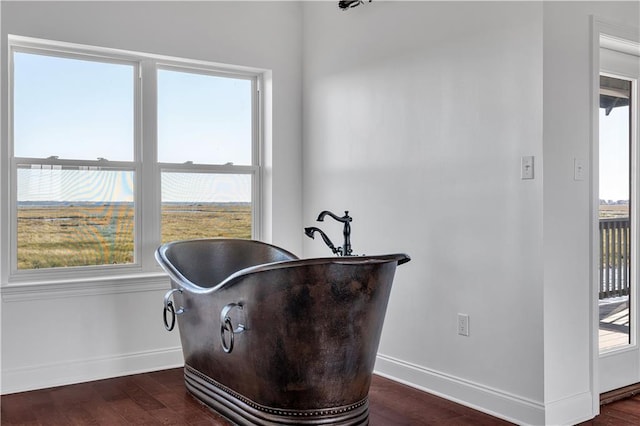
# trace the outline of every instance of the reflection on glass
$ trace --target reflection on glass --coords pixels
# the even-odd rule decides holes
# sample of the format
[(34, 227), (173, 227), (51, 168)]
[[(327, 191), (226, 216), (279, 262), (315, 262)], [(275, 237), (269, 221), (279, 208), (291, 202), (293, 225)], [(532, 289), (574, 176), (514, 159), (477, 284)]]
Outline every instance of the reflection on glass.
[(134, 262), (134, 220), (133, 193), (134, 171), (102, 170), (96, 167), (63, 168), (59, 166), (43, 165), (20, 165), (17, 174), (17, 269), (32, 269), (119, 264), (129, 264)]
[(599, 341), (600, 351), (606, 351), (630, 345), (630, 315), (629, 302), (631, 282), (631, 227), (629, 216), (631, 200), (630, 193), (630, 144), (631, 136), (630, 115), (631, 81), (601, 75), (600, 86), (599, 184), (600, 250), (599, 281), (600, 285), (599, 300)]
[(252, 234), (251, 176), (238, 174), (191, 173), (162, 172), (162, 243), (185, 239), (218, 237), (241, 238), (250, 239)]

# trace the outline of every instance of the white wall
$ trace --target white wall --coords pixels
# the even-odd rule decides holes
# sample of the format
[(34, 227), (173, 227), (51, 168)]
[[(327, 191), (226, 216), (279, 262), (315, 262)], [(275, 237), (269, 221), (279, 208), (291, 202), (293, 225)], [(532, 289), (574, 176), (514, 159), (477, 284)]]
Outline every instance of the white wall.
[[(399, 268), (386, 319), (377, 366), (379, 372), (520, 423), (570, 424), (594, 416), (593, 376), (590, 262), (590, 181), (573, 181), (573, 158), (579, 158), (590, 164), (590, 14), (639, 27), (638, 2), (450, 2), (375, 2), (341, 14), (328, 4), (304, 4), (304, 76), (303, 223), (309, 225), (321, 209), (349, 210), (354, 218), (352, 244), (357, 253), (407, 251), (413, 262)], [(536, 178), (532, 181), (520, 180), (520, 157), (535, 155)], [(470, 337), (456, 336), (456, 313), (470, 314)], [(327, 254), (320, 241), (305, 242), (305, 254)], [(339, 241), (339, 227), (329, 222), (321, 226)]]
[[(267, 148), (265, 216), (269, 225), (264, 231), (264, 238), (299, 254), (302, 248), (301, 199), (301, 9), (299, 4), (290, 2), (13, 2), (3, 1), (0, 5), (2, 22), (1, 39), (3, 54), (0, 63), (6, 64), (7, 34), (12, 34), (238, 65), (269, 70), (268, 113), (273, 120), (266, 134), (270, 140)], [(166, 279), (151, 278), (108, 283), (108, 290), (102, 291), (98, 286), (87, 290), (72, 283), (62, 283), (57, 291), (40, 293), (2, 289), (2, 389), (3, 393), (173, 366), (182, 363), (177, 330), (170, 334), (164, 331), (160, 315), (162, 296), (169, 285)], [(6, 95), (6, 66), (2, 66), (3, 91)], [(7, 204), (3, 201), (3, 216)], [(6, 143), (6, 132), (1, 143)]]

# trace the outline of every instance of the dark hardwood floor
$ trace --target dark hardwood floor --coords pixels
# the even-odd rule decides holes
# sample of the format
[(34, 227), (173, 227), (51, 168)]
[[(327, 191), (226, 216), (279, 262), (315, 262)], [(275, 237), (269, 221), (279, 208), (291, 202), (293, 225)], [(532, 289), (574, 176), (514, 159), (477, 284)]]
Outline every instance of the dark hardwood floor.
[[(109, 425), (213, 425), (226, 426), (232, 424), (199, 403), (188, 394), (183, 383), (182, 368), (161, 371), (15, 394), (5, 395), (0, 398), (1, 411), (0, 424), (5, 425)], [(370, 426), (419, 425), (506, 425), (510, 423), (375, 375), (370, 392)], [(602, 406), (602, 415), (584, 425), (614, 425), (619, 426), (640, 424), (640, 395), (633, 398)]]
[(592, 420), (580, 424), (580, 426), (587, 425), (592, 425), (603, 426), (607, 425), (614, 426), (636, 426), (640, 425), (640, 395), (635, 395), (631, 397), (613, 401), (600, 406), (601, 411), (599, 416)]

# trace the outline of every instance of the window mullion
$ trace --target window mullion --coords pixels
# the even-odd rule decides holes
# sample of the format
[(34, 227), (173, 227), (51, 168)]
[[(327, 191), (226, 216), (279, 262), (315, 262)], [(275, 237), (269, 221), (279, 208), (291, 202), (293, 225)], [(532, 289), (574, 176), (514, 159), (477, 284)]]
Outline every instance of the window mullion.
[(160, 173), (157, 163), (157, 82), (156, 63), (152, 60), (143, 60), (141, 64), (141, 84), (140, 99), (142, 110), (140, 128), (141, 132), (139, 158), (141, 162), (141, 172), (138, 196), (140, 201), (140, 219), (138, 225), (141, 231), (140, 246), (140, 259), (144, 270), (150, 271), (158, 269), (154, 256), (156, 248), (160, 245), (161, 200)]
[(184, 164), (162, 163), (158, 163), (158, 166), (161, 171), (186, 172), (191, 172), (227, 174), (252, 174), (258, 170), (258, 166), (215, 165), (197, 164)]
[(252, 238), (258, 240), (262, 239), (262, 220), (263, 202), (262, 198), (263, 190), (262, 168), (263, 160), (263, 116), (262, 118), (263, 106), (262, 90), (263, 82), (262, 77), (256, 76), (253, 82), (252, 119), (252, 125), (253, 129), (252, 138), (252, 164), (255, 168), (252, 178)]
[(12, 160), (12, 164), (17, 165), (41, 165), (77, 167), (90, 167), (120, 170), (133, 170), (137, 168), (136, 162), (124, 161), (101, 161), (79, 160), (56, 159), (44, 158), (14, 157)]

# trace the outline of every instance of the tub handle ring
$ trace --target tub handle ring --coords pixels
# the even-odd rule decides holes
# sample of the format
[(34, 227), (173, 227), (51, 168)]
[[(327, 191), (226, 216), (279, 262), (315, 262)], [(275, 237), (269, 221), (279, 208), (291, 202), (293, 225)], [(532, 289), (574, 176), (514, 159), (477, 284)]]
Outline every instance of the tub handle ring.
[[(172, 331), (175, 326), (176, 319), (176, 315), (180, 315), (184, 312), (184, 308), (180, 307), (176, 310), (174, 306), (174, 302), (171, 300), (171, 296), (176, 292), (182, 293), (182, 289), (171, 289), (165, 294), (164, 299), (163, 319), (165, 328), (168, 331)], [(170, 314), (171, 321), (169, 322), (167, 318), (167, 312), (171, 313)]]
[[(245, 324), (240, 324), (234, 329), (229, 313), (233, 308), (237, 308), (243, 311), (243, 305), (238, 303), (228, 303), (222, 310), (220, 315), (221, 327), (220, 331), (221, 335), (221, 342), (224, 353), (231, 353), (234, 346), (235, 334), (243, 333), (246, 329)], [(226, 333), (229, 332), (229, 341), (227, 344)]]

